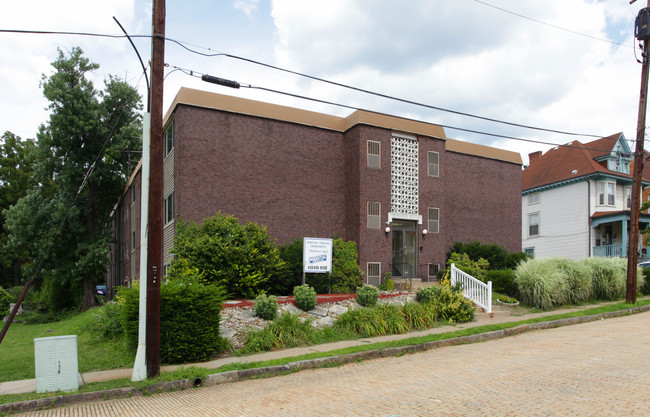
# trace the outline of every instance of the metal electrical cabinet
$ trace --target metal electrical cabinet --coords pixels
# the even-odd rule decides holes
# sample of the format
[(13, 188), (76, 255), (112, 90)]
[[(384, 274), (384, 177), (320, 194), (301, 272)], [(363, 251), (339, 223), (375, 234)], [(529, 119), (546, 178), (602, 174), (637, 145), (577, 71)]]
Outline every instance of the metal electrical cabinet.
[(40, 338), (34, 338), (35, 356), (35, 366), (36, 388), (36, 393), (55, 391), (74, 391), (79, 389), (78, 370), (77, 341), (77, 335), (72, 335), (68, 336), (60, 336)]

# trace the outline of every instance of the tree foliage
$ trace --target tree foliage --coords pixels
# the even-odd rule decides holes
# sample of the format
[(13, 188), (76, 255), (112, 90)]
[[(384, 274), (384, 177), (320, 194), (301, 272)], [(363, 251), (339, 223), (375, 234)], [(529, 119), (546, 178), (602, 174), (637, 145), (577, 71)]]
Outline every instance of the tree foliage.
[[(39, 258), (45, 258), (42, 275), (58, 280), (71, 280), (82, 284), (71, 288), (82, 288), (82, 308), (94, 306), (94, 284), (104, 280), (108, 246), (111, 236), (108, 222), (111, 209), (119, 197), (128, 176), (136, 163), (130, 158), (131, 152), (141, 150), (140, 97), (136, 90), (118, 78), (109, 75), (102, 91), (96, 90), (89, 75), (100, 67), (84, 56), (81, 48), (73, 48), (67, 55), (59, 50), (58, 57), (52, 64), (54, 71), (50, 76), (43, 75), (41, 82), (44, 95), (49, 101), (50, 118), (48, 122), (40, 126), (36, 143), (34, 168), (37, 184), (22, 198), (6, 212), (9, 240), (13, 247), (26, 249), (33, 268)], [(71, 304), (79, 294), (58, 294)]]

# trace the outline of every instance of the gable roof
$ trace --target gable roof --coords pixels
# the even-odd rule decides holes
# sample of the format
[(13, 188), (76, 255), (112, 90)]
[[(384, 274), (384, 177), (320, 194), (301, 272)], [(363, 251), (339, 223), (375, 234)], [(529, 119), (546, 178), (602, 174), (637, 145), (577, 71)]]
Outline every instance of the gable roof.
[[(613, 135), (583, 144), (577, 140), (565, 145), (559, 146), (548, 151), (542, 155), (532, 158), (530, 164), (522, 173), (522, 191), (572, 180), (581, 179), (591, 175), (600, 174), (632, 179), (632, 175), (610, 170), (604, 165), (595, 160), (609, 155), (620, 140), (626, 140), (621, 132)], [(643, 179), (646, 180), (648, 171), (647, 165), (645, 163)], [(630, 172), (633, 172), (631, 167)]]

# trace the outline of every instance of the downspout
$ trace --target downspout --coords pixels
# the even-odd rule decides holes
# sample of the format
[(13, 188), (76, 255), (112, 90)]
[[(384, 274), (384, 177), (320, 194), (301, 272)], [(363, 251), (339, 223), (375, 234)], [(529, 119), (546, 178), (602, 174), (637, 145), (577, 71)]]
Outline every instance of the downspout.
[(587, 200), (588, 234), (588, 257), (592, 257), (592, 224), (590, 212), (591, 207), (590, 203), (591, 193), (590, 181), (588, 177), (585, 177), (585, 181), (587, 182), (588, 196)]

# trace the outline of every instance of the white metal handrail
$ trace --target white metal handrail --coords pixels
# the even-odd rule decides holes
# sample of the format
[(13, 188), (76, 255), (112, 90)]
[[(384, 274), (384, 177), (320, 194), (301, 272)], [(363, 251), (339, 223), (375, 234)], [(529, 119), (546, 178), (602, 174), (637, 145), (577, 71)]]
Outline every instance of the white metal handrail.
[(492, 282), (488, 280), (487, 284), (456, 268), (452, 262), (451, 267), (451, 284), (454, 285), (461, 283), (464, 297), (471, 300), (490, 314), (492, 313)]

